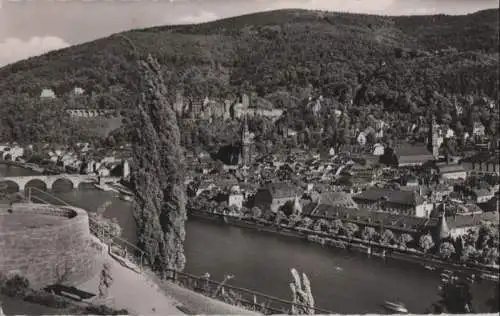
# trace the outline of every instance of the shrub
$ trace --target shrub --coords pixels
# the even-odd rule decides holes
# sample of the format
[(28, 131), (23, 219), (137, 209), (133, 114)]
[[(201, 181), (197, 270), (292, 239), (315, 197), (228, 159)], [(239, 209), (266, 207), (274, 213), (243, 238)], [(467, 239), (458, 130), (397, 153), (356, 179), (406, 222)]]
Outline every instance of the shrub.
[(16, 274), (16, 275), (6, 279), (2, 284), (1, 293), (10, 297), (24, 297), (29, 287), (29, 281), (24, 277)]
[(48, 293), (44, 291), (32, 291), (24, 297), (24, 300), (28, 302), (37, 304), (42, 305), (53, 308), (65, 308), (69, 306), (69, 304), (66, 300), (51, 293)]
[(116, 310), (105, 305), (100, 305), (96, 306), (92, 305), (84, 308), (83, 312), (84, 314), (103, 315), (129, 315), (129, 313), (126, 309)]

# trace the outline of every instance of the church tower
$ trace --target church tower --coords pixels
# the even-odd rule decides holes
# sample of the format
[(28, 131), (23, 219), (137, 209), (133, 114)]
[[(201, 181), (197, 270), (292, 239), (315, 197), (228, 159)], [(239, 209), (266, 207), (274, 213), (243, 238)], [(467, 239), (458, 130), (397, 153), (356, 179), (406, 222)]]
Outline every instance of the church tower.
[(439, 145), (438, 140), (439, 136), (438, 131), (438, 126), (435, 117), (436, 116), (432, 116), (431, 126), (430, 133), (430, 138), (429, 142), (432, 150), (432, 155), (436, 161), (439, 157)]
[[(448, 225), (446, 221), (446, 213), (445, 209), (443, 209), (440, 220), (439, 221), (439, 225), (437, 235), (439, 241), (450, 237), (450, 230)], [(446, 208), (445, 207), (443, 204), (443, 208)]]
[(252, 141), (250, 133), (248, 127), (248, 123), (247, 116), (246, 114), (243, 118), (243, 128), (241, 136), (241, 141), (242, 147), (241, 152), (242, 162), (243, 166), (249, 166), (251, 163), (251, 158), (252, 152), (251, 154)]

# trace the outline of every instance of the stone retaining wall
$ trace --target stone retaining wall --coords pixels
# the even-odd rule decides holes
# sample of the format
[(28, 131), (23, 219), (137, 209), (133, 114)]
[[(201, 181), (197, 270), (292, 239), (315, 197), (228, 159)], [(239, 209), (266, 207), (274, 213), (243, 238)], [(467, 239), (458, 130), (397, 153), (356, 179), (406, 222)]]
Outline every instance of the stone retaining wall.
[[(83, 210), (75, 208), (58, 208), (53, 206), (27, 203), (19, 203), (12, 206), (13, 213), (22, 212), (43, 214), (51, 216), (61, 216), (68, 217), (68, 220), (50, 227), (28, 228), (21, 230), (9, 231), (7, 225), (0, 225), (0, 271), (5, 274), (16, 273), (23, 275), (29, 280), (32, 287), (38, 288), (58, 282), (70, 284), (81, 281), (91, 276), (93, 263), (92, 252), (89, 245), (90, 235), (88, 217), (87, 213)], [(4, 211), (0, 210), (0, 224), (2, 223), (1, 217), (11, 215)]]

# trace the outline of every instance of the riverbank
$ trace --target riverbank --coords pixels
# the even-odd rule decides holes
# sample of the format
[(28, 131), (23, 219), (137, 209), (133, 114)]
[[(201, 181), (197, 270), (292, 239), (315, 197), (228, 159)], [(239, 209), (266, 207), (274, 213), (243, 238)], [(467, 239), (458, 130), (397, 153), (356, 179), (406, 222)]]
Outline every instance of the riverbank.
[(30, 170), (34, 171), (34, 172), (42, 174), (45, 170), (46, 169), (35, 164), (28, 163), (16, 161), (0, 160), (0, 164), (13, 166)]
[[(441, 261), (435, 257), (427, 255), (417, 250), (396, 246), (382, 245), (374, 242), (370, 242), (355, 238), (348, 238), (344, 236), (335, 236), (325, 233), (307, 229), (298, 229), (292, 228), (282, 225), (278, 227), (271, 223), (260, 220), (247, 219), (229, 215), (224, 215), (198, 211), (189, 211), (188, 218), (223, 224), (280, 236), (287, 238), (293, 238), (315, 243), (325, 246), (345, 249), (348, 251), (355, 251), (365, 253), (371, 257), (377, 257), (386, 260), (396, 260), (419, 264), (423, 267), (426, 265), (432, 266), (436, 269), (447, 269), (462, 273), (489, 274), (498, 275), (499, 271), (493, 267), (485, 266), (473, 266)], [(379, 250), (377, 253), (373, 250)]]

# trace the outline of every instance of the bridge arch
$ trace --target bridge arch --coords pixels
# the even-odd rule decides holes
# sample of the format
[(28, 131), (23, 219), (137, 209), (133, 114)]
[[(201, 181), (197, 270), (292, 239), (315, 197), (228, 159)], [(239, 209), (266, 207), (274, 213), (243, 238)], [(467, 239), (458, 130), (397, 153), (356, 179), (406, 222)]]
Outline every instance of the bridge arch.
[(4, 192), (9, 193), (15, 193), (20, 192), (20, 188), (18, 184), (14, 181), (10, 180), (1, 180), (0, 183), (0, 187)]
[(52, 190), (55, 183), (57, 188), (61, 183), (70, 183), (71, 188), (75, 189), (79, 188), (80, 184), (95, 183), (96, 179), (95, 176), (89, 175), (81, 175), (62, 174), (58, 175), (49, 175), (27, 176), (4, 177), (1, 181), (8, 181), (16, 184), (19, 191), (24, 191), (28, 187), (35, 187), (39, 189), (46, 190)]
[(8, 161), (12, 161), (14, 160), (11, 154), (7, 152), (8, 153), (3, 153), (3, 160)]
[(29, 187), (34, 187), (41, 190), (46, 191), (48, 190), (48, 186), (46, 182), (41, 179), (35, 178), (26, 182), (23, 189), (24, 190)]
[(61, 177), (63, 178), (58, 178), (53, 181), (50, 186), (49, 189), (57, 191), (68, 191), (64, 188), (69, 188), (69, 190), (72, 190), (78, 187), (78, 184), (74, 185), (76, 184), (71, 180), (67, 178)]

